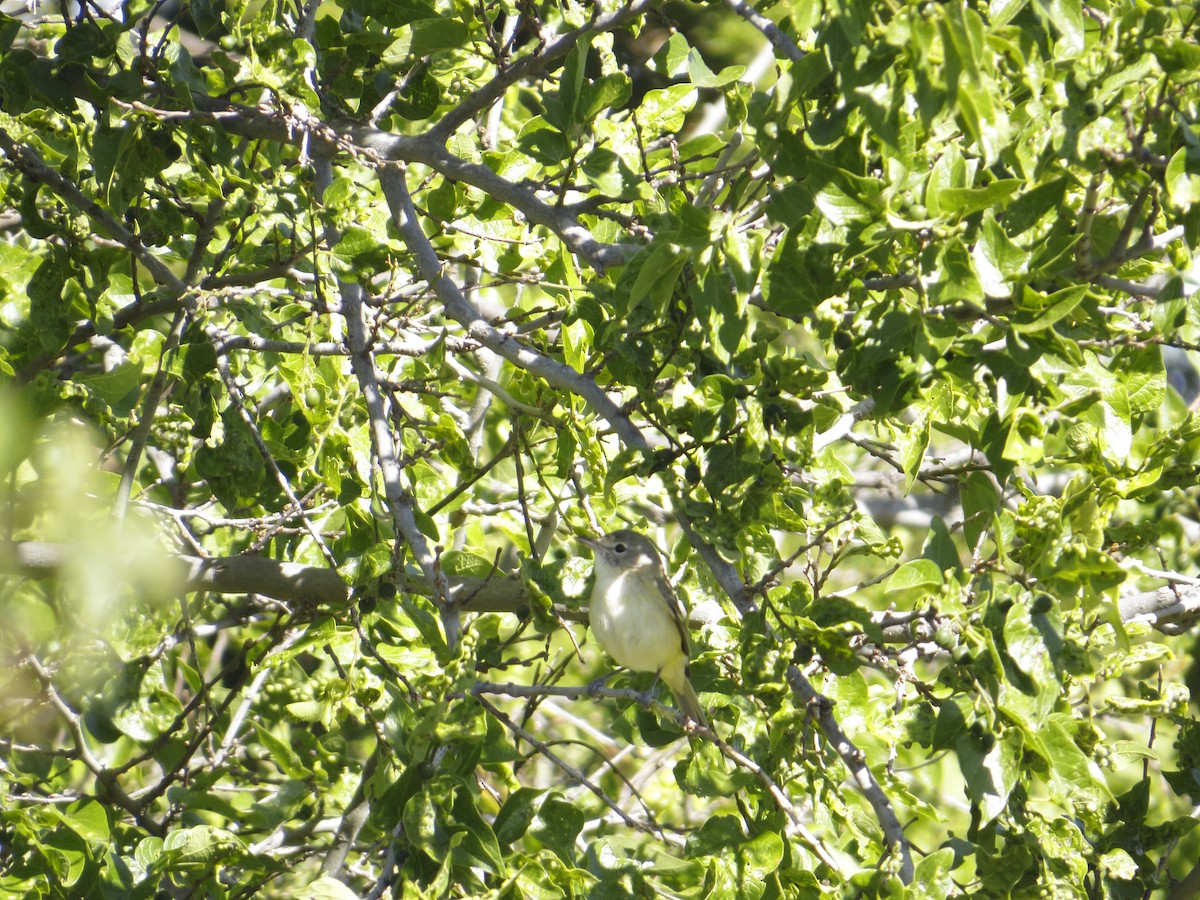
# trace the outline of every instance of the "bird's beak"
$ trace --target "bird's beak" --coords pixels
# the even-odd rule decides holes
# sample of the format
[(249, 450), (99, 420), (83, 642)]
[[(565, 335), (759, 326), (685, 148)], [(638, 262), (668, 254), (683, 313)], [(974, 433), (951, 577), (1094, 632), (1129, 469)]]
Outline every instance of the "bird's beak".
[(582, 536), (576, 536), (576, 540), (593, 550), (594, 554), (599, 552), (604, 548), (597, 540)]

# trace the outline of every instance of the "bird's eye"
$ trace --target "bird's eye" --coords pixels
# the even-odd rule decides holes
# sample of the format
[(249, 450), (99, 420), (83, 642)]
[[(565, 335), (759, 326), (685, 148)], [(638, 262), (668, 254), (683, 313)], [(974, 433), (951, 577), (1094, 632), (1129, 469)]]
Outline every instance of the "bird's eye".
[(623, 553), (627, 549), (625, 543), (616, 543), (613, 548), (616, 553)]

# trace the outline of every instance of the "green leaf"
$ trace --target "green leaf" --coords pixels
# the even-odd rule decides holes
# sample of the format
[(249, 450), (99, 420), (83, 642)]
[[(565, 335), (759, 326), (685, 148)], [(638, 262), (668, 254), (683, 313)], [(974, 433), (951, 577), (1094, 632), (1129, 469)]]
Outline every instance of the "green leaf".
[(1005, 443), (1001, 455), (1005, 459), (1021, 465), (1032, 466), (1041, 462), (1044, 457), (1043, 440), (1045, 433), (1045, 424), (1037, 412), (1030, 409), (1018, 409), (1014, 414), (1009, 426)]
[(980, 537), (991, 528), (993, 515), (996, 505), (996, 490), (990, 478), (984, 472), (972, 472), (967, 477), (961, 489), (961, 499), (964, 517), (963, 529), (967, 544), (968, 552), (973, 552), (978, 545)]
[(923, 411), (915, 422), (911, 424), (904, 430), (900, 443), (901, 463), (905, 476), (905, 496), (910, 492), (917, 479), (929, 445), (931, 433), (931, 421), (928, 411)]
[(1185, 73), (1189, 77), (1200, 68), (1200, 49), (1192, 40), (1176, 37), (1155, 37), (1150, 44), (1152, 51), (1160, 66), (1169, 74)]
[(1049, 181), (1022, 193), (1002, 211), (1000, 220), (1009, 236), (1014, 238), (1024, 233), (1034, 226), (1048, 213), (1059, 208), (1063, 201), (1070, 181), (1066, 175)]
[[(959, 218), (968, 216), (982, 210), (1001, 207), (1019, 190), (1023, 183), (1020, 179), (997, 179), (985, 187), (971, 188), (946, 187), (937, 192), (935, 201), (938, 208), (948, 214), (952, 214)], [(935, 205), (927, 200), (927, 204), (932, 210)]]
[(109, 822), (104, 806), (92, 799), (76, 801), (63, 810), (63, 821), (75, 832), (86, 841), (107, 846), (111, 838)]
[(682, 126), (686, 115), (694, 106), (697, 96), (696, 88), (687, 84), (678, 84), (667, 88), (648, 91), (638, 109), (638, 118), (643, 128), (647, 128), (654, 132), (671, 132), (679, 130)]
[(178, 828), (169, 832), (163, 842), (163, 853), (177, 865), (184, 867), (195, 866), (207, 866), (232, 855), (232, 850), (241, 849), (241, 842), (227, 830), (206, 825), (199, 825), (186, 828)]
[(1075, 725), (1069, 714), (1059, 713), (1050, 717), (1039, 734), (1050, 758), (1051, 770), (1056, 782), (1067, 792), (1100, 802), (1112, 802), (1114, 798), (1107, 786), (1098, 767), (1077, 745), (1071, 735)]
[(705, 63), (698, 50), (691, 49), (687, 58), (687, 64), (690, 81), (696, 86), (702, 88), (720, 88), (739, 79), (745, 71), (745, 66), (734, 65), (723, 68), (719, 74), (714, 74)]
[(572, 368), (581, 373), (585, 371), (589, 355), (592, 351), (594, 344), (592, 329), (590, 324), (582, 319), (578, 319), (571, 323), (564, 326), (562, 330), (564, 362)]
[(979, 808), (981, 823), (989, 823), (1007, 809), (1008, 799), (1021, 774), (1022, 737), (1019, 729), (1009, 727), (998, 737), (986, 731), (970, 730), (961, 734), (954, 745), (966, 785), (968, 795)]
[(1011, 297), (1014, 280), (1027, 271), (1028, 254), (1009, 239), (994, 217), (990, 209), (984, 215), (980, 237), (973, 250), (973, 259), (984, 294), (993, 297)]
[(1167, 377), (1162, 355), (1156, 348), (1129, 348), (1120, 353), (1114, 360), (1114, 368), (1121, 373), (1130, 415), (1152, 414), (1158, 411), (1166, 397)]
[(1061, 58), (1071, 57), (1082, 53), (1085, 47), (1085, 32), (1082, 0), (1040, 0), (1045, 6), (1049, 20), (1060, 35), (1056, 45), (1056, 51)]
[(941, 702), (934, 725), (931, 748), (936, 751), (953, 747), (960, 736), (964, 734), (968, 726), (974, 720), (975, 715), (970, 698), (962, 695), (955, 695)]
[(949, 897), (955, 893), (955, 886), (951, 873), (956, 868), (955, 853), (952, 847), (943, 847), (921, 858), (916, 866), (915, 875), (911, 888), (912, 892), (919, 896), (933, 897), (940, 896)]
[(455, 821), (464, 828), (465, 839), (460, 846), (469, 853), (470, 857), (496, 873), (502, 872), (505, 868), (504, 861), (496, 836), (491, 827), (482, 817), (476, 805), (476, 793), (464, 782), (459, 785), (455, 793), (452, 811)]
[(801, 245), (798, 233), (793, 228), (778, 246), (765, 274), (763, 292), (769, 308), (784, 316), (795, 318), (810, 314), (822, 302), (838, 292), (834, 263), (840, 248), (824, 244)]
[(689, 794), (699, 797), (709, 797), (732, 796), (752, 782), (754, 777), (744, 770), (731, 765), (713, 744), (696, 744), (686, 759), (681, 761), (675, 768), (675, 776), (680, 788)]
[(951, 571), (958, 572), (962, 566), (958, 549), (944, 519), (940, 516), (935, 516), (932, 521), (922, 549), (922, 557), (935, 563), (942, 572)]
[(1004, 626), (1004, 646), (1009, 658), (1026, 680), (1014, 678), (1015, 688), (1032, 698), (1032, 703), (1022, 705), (1024, 724), (1038, 728), (1059, 702), (1061, 683), (1047, 642), (1061, 643), (1060, 626), (1057, 614), (1052, 617), (1044, 613), (1033, 614), (1027, 597), (1023, 597), (1009, 609)]
[(575, 857), (575, 840), (585, 824), (586, 819), (582, 809), (575, 804), (562, 798), (561, 794), (556, 792), (548, 795), (539, 809), (530, 833), (554, 852), (565, 862), (570, 863)]
[(88, 386), (110, 405), (115, 405), (138, 386), (144, 368), (140, 361), (136, 362), (127, 360), (108, 372), (83, 377), (79, 380)]
[(417, 20), (412, 23), (412, 36), (409, 51), (414, 56), (425, 56), (443, 50), (459, 49), (468, 44), (470, 39), (470, 32), (466, 24), (454, 18), (432, 18)]
[(302, 887), (301, 892), (303, 896), (312, 900), (356, 900), (358, 894), (336, 878), (331, 876), (322, 876)]
[(989, 4), (989, 18), (993, 26), (998, 27), (1008, 24), (1020, 11), (1026, 7), (1028, 0), (992, 0)]
[(36, 330), (39, 342), (45, 351), (55, 353), (62, 349), (73, 330), (74, 321), (69, 302), (64, 295), (70, 270), (65, 252), (56, 248), (39, 265), (28, 284), (27, 291), (30, 303), (30, 321)]
[(312, 772), (306, 767), (300, 757), (292, 748), (291, 744), (278, 738), (265, 726), (256, 722), (252, 723), (258, 738), (270, 754), (272, 762), (289, 778), (302, 779), (312, 776)]
[(492, 560), (474, 553), (464, 551), (448, 550), (441, 557), (442, 570), (450, 577), (464, 577), (487, 578), (497, 575), (497, 570)]
[(406, 78), (404, 89), (393, 105), (397, 113), (405, 119), (416, 121), (427, 118), (434, 113), (441, 101), (442, 91), (438, 82), (431, 73), (428, 66), (421, 66), (415, 74), (411, 74)]
[(631, 314), (644, 300), (650, 299), (653, 309), (660, 310), (671, 297), (680, 276), (690, 257), (678, 246), (668, 243), (660, 243), (650, 248), (625, 301), (625, 315)]
[(309, 623), (301, 637), (281, 651), (271, 654), (263, 661), (271, 665), (279, 665), (290, 661), (298, 655), (314, 647), (320, 648), (334, 640), (336, 636), (336, 623), (332, 616), (320, 616)]
[(1031, 288), (1025, 287), (1023, 302), (1026, 306), (1037, 306), (1045, 307), (1030, 320), (1027, 314), (1022, 314), (1019, 320), (1015, 317), (1011, 324), (1014, 331), (1023, 334), (1036, 333), (1049, 328), (1072, 313), (1087, 295), (1090, 288), (1086, 285), (1078, 285), (1062, 289), (1041, 299)]
[(916, 559), (903, 564), (884, 582), (886, 594), (891, 601), (900, 604), (916, 604), (940, 590), (944, 582), (942, 570), (936, 563), (928, 559)]
[(597, 148), (587, 155), (579, 167), (590, 184), (609, 196), (618, 197), (624, 195), (627, 184), (633, 180), (633, 173), (628, 170), (619, 156), (608, 148)]
[(547, 96), (545, 103), (546, 107), (546, 119), (560, 131), (569, 136), (581, 123), (581, 100), (587, 81), (586, 70), (593, 34), (589, 32), (574, 44), (565, 59), (557, 93)]
[(356, 225), (352, 225), (343, 230), (337, 244), (333, 248), (334, 255), (350, 263), (357, 263), (377, 251), (380, 241), (369, 229)]
[(1189, 153), (1188, 147), (1181, 147), (1172, 156), (1166, 167), (1165, 180), (1168, 197), (1172, 205), (1181, 210), (1186, 211), (1200, 201), (1200, 162), (1190, 162), (1193, 154), (1199, 155), (1196, 150)]
[(628, 102), (632, 93), (632, 81), (623, 71), (606, 74), (584, 86), (579, 99), (580, 121), (589, 122), (607, 110), (620, 108)]
[(681, 76), (686, 72), (692, 51), (687, 39), (683, 33), (675, 30), (654, 56), (654, 60), (660, 74), (668, 78), (675, 78)]
[(493, 821), (493, 827), (496, 839), (501, 846), (508, 847), (523, 836), (533, 821), (537, 811), (536, 802), (545, 792), (541, 789), (522, 787), (510, 793)]

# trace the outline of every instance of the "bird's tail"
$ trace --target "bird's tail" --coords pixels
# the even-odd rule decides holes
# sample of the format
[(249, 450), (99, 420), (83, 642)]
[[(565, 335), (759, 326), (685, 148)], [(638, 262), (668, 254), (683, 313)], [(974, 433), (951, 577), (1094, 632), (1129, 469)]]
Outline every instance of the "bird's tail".
[(683, 714), (704, 727), (708, 728), (708, 723), (698, 697), (690, 681), (686, 661), (676, 666), (670, 666), (661, 672), (662, 680), (666, 682), (671, 689)]

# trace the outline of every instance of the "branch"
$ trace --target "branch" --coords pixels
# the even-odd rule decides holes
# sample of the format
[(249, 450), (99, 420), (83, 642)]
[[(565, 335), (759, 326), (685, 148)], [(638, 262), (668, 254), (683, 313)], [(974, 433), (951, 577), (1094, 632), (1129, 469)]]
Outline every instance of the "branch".
[(44, 162), (38, 153), (29, 146), (16, 143), (4, 128), (0, 128), (0, 147), (8, 157), (13, 166), (33, 181), (47, 185), (57, 195), (71, 205), (95, 220), (108, 235), (129, 250), (158, 283), (171, 289), (182, 302), (189, 291), (186, 284), (172, 272), (170, 268), (143, 245), (136, 236), (76, 185)]
[(339, 123), (336, 127), (314, 117), (285, 117), (271, 111), (225, 104), (197, 94), (194, 99), (197, 110), (173, 111), (133, 104), (134, 108), (150, 112), (161, 119), (207, 121), (232, 134), (306, 148), (310, 154), (332, 157), (340, 153), (350, 153), (364, 163), (382, 168), (387, 162), (414, 162), (428, 166), (446, 177), (472, 185), (519, 211), (528, 221), (547, 228), (560, 237), (570, 250), (601, 271), (608, 266), (623, 264), (637, 248), (599, 242), (569, 211), (541, 200), (534, 189), (507, 180), (485, 166), (462, 160), (425, 134), (416, 137), (399, 135), (357, 123)]
[(815, 436), (813, 440), (814, 453), (817, 453), (849, 434), (856, 423), (860, 420), (870, 415), (874, 409), (874, 402), (873, 398), (867, 398), (856, 404), (840, 417), (838, 421), (827, 431)]
[(473, 185), (495, 199), (503, 202), (522, 212), (530, 222), (546, 227), (559, 236), (571, 251), (585, 260), (596, 270), (602, 271), (609, 266), (623, 265), (641, 246), (600, 243), (567, 209), (543, 202), (532, 189), (506, 180), (484, 165), (467, 162), (455, 156), (443, 147), (435, 145), (426, 134), (409, 144), (402, 159), (427, 165), (446, 177)]
[(1120, 617), (1125, 624), (1144, 623), (1161, 632), (1170, 635), (1181, 634), (1193, 627), (1200, 619), (1200, 586), (1193, 584), (1182, 586), (1171, 584), (1153, 591), (1135, 594), (1122, 598), (1119, 602)]
[[(694, 723), (685, 725), (680, 717), (679, 722), (693, 734), (699, 735), (713, 742), (723, 754), (735, 764), (748, 770), (760, 780), (780, 810), (787, 815), (795, 830), (819, 859), (833, 871), (840, 872), (840, 867), (830, 851), (810, 832), (784, 791), (759, 764), (724, 741), (715, 732)], [(631, 689), (620, 689), (589, 685), (578, 686), (477, 682), (471, 689), (472, 695), (491, 694), (530, 698), (553, 696), (579, 700), (603, 697), (628, 700), (637, 703), (645, 703), (645, 694)], [(671, 714), (678, 717), (676, 710), (670, 710)]]
[[(375, 364), (374, 349), (368, 336), (367, 312), (363, 302), (364, 291), (361, 285), (339, 279), (343, 316), (346, 322), (351, 368), (361, 390), (368, 415), (372, 449), (382, 475), (385, 495), (397, 535), (406, 542), (434, 593), (434, 602), (440, 611), (447, 644), (452, 648), (457, 644), (460, 628), (445, 575), (417, 523), (414, 498), (403, 482), (403, 471), (392, 432), (389, 404), (381, 390), (379, 372)], [(320, 156), (316, 165), (316, 187), (323, 192), (333, 180), (330, 156)], [(337, 233), (328, 222), (325, 227), (326, 239), (330, 246), (336, 243)]]
[(516, 736), (533, 746), (538, 752), (577, 783), (585, 787), (614, 812), (628, 827), (645, 832), (660, 832), (656, 827), (635, 820), (619, 806), (602, 790), (578, 769), (568, 763), (556, 754), (543, 742), (539, 740), (515, 722), (508, 716), (481, 696), (482, 691), (472, 691), (473, 695), (486, 711), (498, 720)]
[(841, 874), (842, 870), (834, 858), (830, 850), (809, 830), (786, 794), (764, 769), (756, 762), (721, 739), (709, 729), (699, 726), (696, 731), (709, 738), (728, 759), (751, 772), (760, 780), (778, 807), (790, 820), (795, 831), (823, 863), (833, 871)]
[(744, 0), (724, 0), (727, 6), (764, 34), (776, 50), (796, 64), (806, 55), (795, 43), (790, 37), (783, 32), (775, 22), (755, 10)]
[(500, 331), (487, 322), (454, 281), (444, 273), (442, 264), (428, 238), (421, 229), (402, 170), (392, 165), (379, 169), (379, 178), (395, 224), (409, 250), (415, 258), (420, 275), (434, 290), (449, 316), (464, 326), (469, 337), (521, 368), (543, 379), (550, 385), (582, 397), (616, 430), (623, 443), (641, 452), (648, 452), (650, 448), (646, 438), (594, 380), (565, 364), (533, 350), (509, 334)]
[(443, 145), (466, 122), (501, 98), (508, 88), (525, 78), (549, 69), (551, 64), (565, 56), (586, 36), (614, 30), (630, 19), (652, 10), (657, 4), (656, 0), (635, 0), (606, 15), (598, 16), (586, 25), (560, 36), (536, 53), (525, 57), (501, 71), (487, 84), (475, 91), (439, 120), (426, 134), (432, 140)]
[[(249, 350), (260, 353), (294, 354), (308, 356), (349, 356), (349, 351), (344, 343), (336, 341), (310, 342), (269, 339), (252, 334), (238, 335), (216, 328), (209, 328), (209, 335), (215, 342), (215, 349), (218, 354), (226, 354), (239, 350)], [(425, 356), (440, 342), (444, 342), (446, 348), (452, 352), (461, 353), (471, 352), (479, 348), (477, 343), (448, 335), (441, 335), (427, 340), (415, 339), (410, 341), (394, 340), (377, 343), (374, 347), (375, 356), (390, 355), (418, 358)]]
[(881, 825), (888, 850), (898, 854), (900, 861), (899, 877), (905, 885), (911, 884), (915, 873), (909, 845), (901, 825), (886, 795), (866, 763), (865, 754), (848, 739), (833, 714), (833, 703), (814, 689), (809, 681), (795, 665), (789, 665), (786, 675), (788, 683), (798, 699), (798, 707), (807, 709), (813, 713), (822, 732), (847, 767), (858, 788), (871, 806)]
[[(184, 591), (210, 591), (218, 593), (253, 593), (283, 601), (292, 601), (340, 607), (349, 600), (349, 589), (336, 570), (279, 561), (262, 557), (244, 556), (205, 558), (183, 555), (172, 555), (177, 567), (178, 582)], [(71, 545), (34, 542), (0, 541), (0, 571), (36, 578), (52, 577), (74, 556)]]
[[(335, 570), (252, 556), (209, 558), (174, 554), (182, 591), (208, 591), (216, 593), (250, 593), (286, 602), (299, 602), (338, 610), (348, 604), (350, 589)], [(1126, 624), (1145, 623), (1164, 634), (1181, 634), (1200, 621), (1200, 585), (1182, 583), (1180, 587), (1169, 586), (1126, 596), (1119, 601), (1121, 618)], [(524, 583), (515, 576), (478, 577), (448, 576), (449, 589), (462, 613), (492, 612), (525, 615), (534, 602)], [(53, 577), (73, 555), (71, 545), (24, 541), (0, 541), (0, 572), (34, 578)], [(926, 611), (877, 613), (875, 619), (889, 643), (907, 643), (924, 636), (925, 628), (914, 633), (914, 625), (928, 618)], [(434, 593), (423, 577), (402, 573), (396, 584), (398, 591), (430, 597)], [(556, 605), (553, 614), (569, 621), (587, 622), (587, 609)]]

